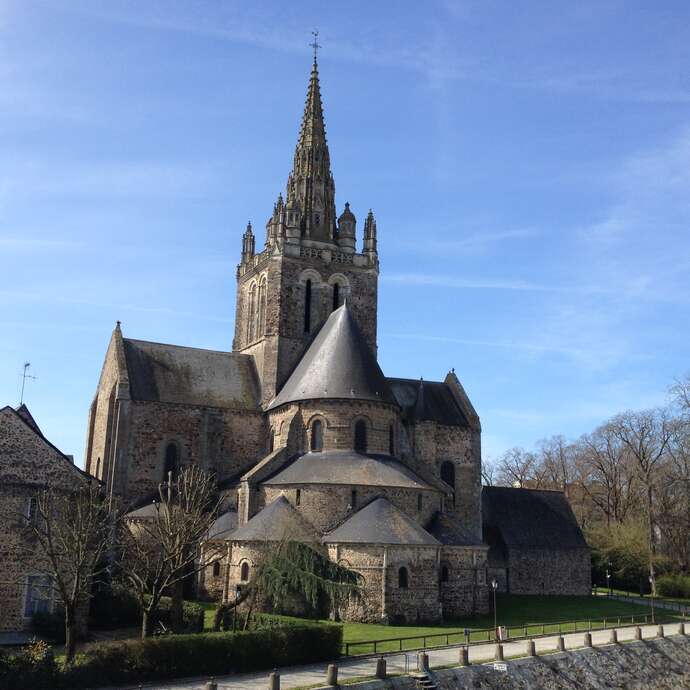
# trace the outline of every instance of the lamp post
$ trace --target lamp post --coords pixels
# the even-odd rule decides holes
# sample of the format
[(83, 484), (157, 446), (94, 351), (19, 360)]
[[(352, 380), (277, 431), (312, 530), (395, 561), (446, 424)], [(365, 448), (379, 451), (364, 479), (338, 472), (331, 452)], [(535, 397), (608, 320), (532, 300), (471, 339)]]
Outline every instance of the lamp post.
[(606, 575), (607, 579), (607, 586), (609, 591), (609, 595), (612, 595), (611, 577), (612, 565), (611, 559), (610, 558), (608, 559)]
[(497, 613), (497, 598), (496, 594), (497, 594), (498, 583), (495, 578), (491, 580), (491, 585), (493, 592), (493, 598), (494, 620), (494, 628), (496, 637), (498, 638)]
[(237, 631), (236, 630), (236, 625), (237, 607), (239, 598), (241, 594), (241, 587), (238, 583), (235, 588), (235, 600), (233, 612), (233, 632)]
[(654, 608), (654, 599), (655, 593), (654, 580), (653, 576), (650, 575), (648, 579), (650, 584), (651, 595), (650, 600), (652, 625), (655, 621)]

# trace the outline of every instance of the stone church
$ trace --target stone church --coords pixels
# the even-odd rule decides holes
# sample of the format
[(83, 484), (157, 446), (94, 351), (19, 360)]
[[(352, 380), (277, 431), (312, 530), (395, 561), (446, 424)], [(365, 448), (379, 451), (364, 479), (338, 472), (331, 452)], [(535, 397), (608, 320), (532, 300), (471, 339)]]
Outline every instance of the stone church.
[(89, 416), (86, 456), (86, 470), (103, 481), (110, 493), (124, 497), (132, 508), (145, 512), (161, 480), (191, 462), (217, 474), (227, 505), (209, 537), (227, 545), (224, 558), (205, 569), (199, 586), (207, 593), (227, 597), (237, 584), (248, 581), (261, 547), (288, 537), (300, 539), (363, 574), (367, 603), (347, 615), (364, 621), (426, 621), (488, 611), (488, 550), (482, 535), (480, 420), (453, 370), (440, 381), (385, 377), (377, 361), (377, 301), (379, 266), (376, 217), (368, 211), (359, 246), (356, 218), (348, 203), (338, 216), (315, 57), (286, 196), (279, 195), (266, 225), (265, 245), (258, 252), (252, 225), (244, 231), (237, 280), (235, 331), (232, 352), (213, 351), (125, 338), (118, 321), (109, 345)]

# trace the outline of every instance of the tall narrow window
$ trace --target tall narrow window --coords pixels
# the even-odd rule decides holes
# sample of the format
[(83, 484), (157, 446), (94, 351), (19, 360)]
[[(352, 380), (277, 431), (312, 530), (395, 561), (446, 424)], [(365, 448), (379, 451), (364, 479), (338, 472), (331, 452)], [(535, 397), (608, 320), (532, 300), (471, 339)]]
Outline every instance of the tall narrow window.
[(395, 453), (395, 433), (394, 426), (392, 423), (389, 427), (389, 455), (393, 456)]
[(359, 452), (365, 453), (367, 450), (367, 428), (365, 420), (358, 420), (355, 425), (354, 434), (354, 449)]
[(417, 507), (418, 511), (421, 511), (423, 506), (423, 497), (421, 493), (419, 493), (417, 497)]
[(219, 577), (221, 573), (221, 565), (219, 561), (215, 561), (213, 564), (213, 570), (212, 568), (213, 577)]
[(265, 331), (266, 315), (266, 280), (264, 279), (259, 286), (258, 297), (258, 305), (257, 324), (258, 322), (256, 337), (262, 337)]
[(453, 506), (455, 503), (455, 469), (454, 465), (449, 461), (445, 461), (441, 466), (440, 473), (441, 479), (453, 489), (453, 498), (452, 496)]
[(99, 479), (100, 479), (101, 462), (101, 458), (99, 456), (97, 459), (95, 470), (95, 477)]
[(250, 288), (248, 302), (247, 327), (248, 331), (247, 336), (248, 341), (251, 342), (255, 339), (256, 333), (257, 300), (257, 288), (256, 283), (253, 283)]
[(323, 426), (321, 421), (317, 419), (313, 421), (311, 431), (310, 446), (310, 450), (314, 452), (318, 452), (322, 451), (323, 447)]
[(336, 283), (333, 286), (333, 303), (332, 310), (336, 310), (340, 305), (339, 296), (339, 285), (340, 284)]
[(311, 329), (311, 311), (312, 289), (312, 284), (311, 280), (307, 280), (305, 287), (305, 299), (304, 322), (304, 333), (309, 333)]
[(32, 524), (32, 525), (36, 523), (37, 511), (37, 499), (34, 497), (29, 497), (27, 501), (26, 511), (25, 516), (27, 523)]
[(300, 506), (301, 502), (301, 489), (296, 489), (295, 500), (295, 504), (296, 506)]
[(401, 589), (408, 589), (408, 572), (406, 567), (400, 567), (398, 571), (398, 587)]
[(358, 490), (354, 489), (351, 492), (351, 508), (353, 509), (356, 507), (357, 503), (357, 491)]
[(442, 565), (441, 570), (441, 577), (440, 579), (442, 583), (447, 583), (449, 580), (449, 569), (447, 565)]
[(27, 577), (27, 586), (24, 616), (28, 618), (37, 613), (45, 613), (50, 611), (52, 607), (53, 589), (51, 576), (47, 575), (31, 575)]
[(176, 444), (171, 442), (167, 446), (165, 451), (164, 474), (164, 481), (168, 481), (168, 479), (172, 474), (172, 481), (176, 480), (179, 470), (179, 452)]
[(250, 573), (249, 563), (245, 561), (245, 562), (242, 563), (241, 568), (240, 578), (242, 582), (247, 582), (249, 579), (249, 571)]

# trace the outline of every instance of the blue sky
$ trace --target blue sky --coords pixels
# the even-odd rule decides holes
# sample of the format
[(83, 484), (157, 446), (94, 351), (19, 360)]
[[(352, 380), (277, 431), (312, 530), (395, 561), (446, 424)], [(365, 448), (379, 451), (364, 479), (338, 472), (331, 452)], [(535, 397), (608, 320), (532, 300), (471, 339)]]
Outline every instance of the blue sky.
[(233, 330), (235, 272), (242, 232), (249, 218), (260, 232), (289, 173), (310, 67), (310, 31), (318, 26), (321, 46), (320, 72), (338, 208), (348, 200), (358, 218), (358, 238), (369, 206), (377, 215), (380, 253), (379, 359), (387, 375), (439, 379), (454, 366), (483, 420), (485, 458), (559, 432), (574, 438), (620, 410), (663, 404), (672, 380), (689, 371), (690, 292), (690, 5), (685, 2), (285, 2), (0, 0), (0, 404), (18, 403), (22, 362), (29, 360), (38, 379), (27, 383), (26, 400), (47, 436), (79, 461), (83, 454), (87, 412), (113, 325), (120, 318), (126, 337), (230, 350)]

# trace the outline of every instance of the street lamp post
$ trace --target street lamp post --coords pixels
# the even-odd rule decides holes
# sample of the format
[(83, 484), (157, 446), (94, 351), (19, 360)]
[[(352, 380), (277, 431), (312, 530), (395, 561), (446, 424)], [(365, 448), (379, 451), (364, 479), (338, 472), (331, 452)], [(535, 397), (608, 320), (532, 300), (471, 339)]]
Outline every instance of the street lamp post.
[(497, 598), (496, 594), (497, 594), (498, 583), (495, 578), (491, 580), (491, 585), (493, 592), (493, 598), (494, 620), (494, 626), (495, 634), (498, 640), (497, 612)]
[(607, 586), (609, 591), (609, 595), (612, 595), (611, 579), (612, 563), (610, 559), (608, 559), (606, 575), (607, 579)]
[(654, 599), (655, 595), (654, 578), (650, 574), (649, 579), (651, 594), (650, 600), (652, 624), (654, 624), (655, 620), (654, 609)]

